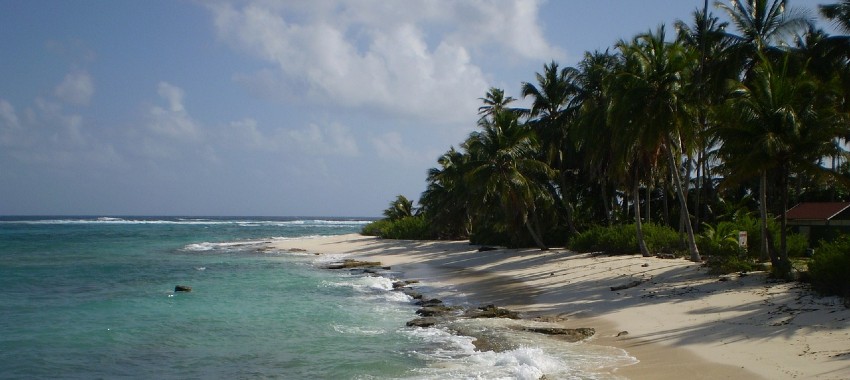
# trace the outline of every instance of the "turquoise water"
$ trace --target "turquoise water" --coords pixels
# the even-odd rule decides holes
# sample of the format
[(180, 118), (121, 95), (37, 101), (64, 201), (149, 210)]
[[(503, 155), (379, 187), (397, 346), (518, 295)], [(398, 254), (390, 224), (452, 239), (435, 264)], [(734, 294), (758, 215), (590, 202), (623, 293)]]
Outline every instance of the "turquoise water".
[[(563, 348), (525, 347), (506, 353), (478, 353), (471, 344), (472, 338), (458, 336), (445, 329), (413, 329), (404, 326), (413, 317), (416, 308), (404, 294), (391, 291), (391, 279), (319, 269), (322, 257), (303, 253), (259, 251), (259, 245), (270, 240), (357, 233), (367, 221), (346, 219), (250, 218), (0, 218), (0, 378), (270, 378), (315, 379), (456, 378), (539, 378), (543, 372), (552, 378), (606, 378), (583, 369), (622, 359), (620, 353), (607, 350), (592, 351), (573, 345), (570, 352), (557, 352)], [(174, 293), (175, 284), (192, 286), (191, 293)]]

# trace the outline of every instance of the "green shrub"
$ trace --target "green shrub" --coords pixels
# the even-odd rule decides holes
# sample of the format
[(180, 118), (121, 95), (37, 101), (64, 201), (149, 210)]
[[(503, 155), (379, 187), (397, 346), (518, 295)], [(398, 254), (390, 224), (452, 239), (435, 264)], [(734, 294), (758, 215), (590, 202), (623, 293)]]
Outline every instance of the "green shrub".
[(818, 291), (824, 294), (850, 297), (850, 236), (843, 236), (832, 242), (822, 242), (808, 265), (809, 273), (813, 287)]
[(361, 231), (361, 235), (372, 236), (376, 236), (380, 237), (383, 235), (383, 231), (392, 223), (387, 219), (382, 219), (366, 224)]
[(745, 272), (753, 270), (753, 261), (745, 257), (741, 257), (736, 255), (730, 256), (712, 256), (706, 261), (709, 268), (709, 273), (714, 274), (725, 274), (737, 272)]
[[(643, 229), (645, 242), (651, 253), (656, 253), (661, 252), (666, 253), (683, 254), (682, 238), (678, 232), (670, 227), (651, 224), (644, 224)], [(636, 231), (634, 225), (631, 225), (636, 236)]]
[[(788, 233), (786, 238), (787, 252), (789, 257), (803, 257), (808, 247), (808, 242), (805, 236), (801, 234), (795, 233)], [(779, 245), (779, 243), (775, 243), (775, 245)]]
[(382, 238), (393, 239), (422, 240), (431, 239), (432, 237), (428, 224), (424, 217), (420, 216), (409, 216), (394, 220), (383, 219), (367, 224), (363, 229), (361, 234), (371, 236), (378, 236)]
[[(583, 252), (598, 251), (614, 254), (628, 254), (639, 253), (635, 224), (628, 225), (602, 226), (595, 226), (575, 236), (568, 242), (568, 246), (571, 250)], [(681, 240), (677, 232), (668, 227), (651, 224), (644, 224), (643, 229), (645, 242), (650, 252), (658, 252), (677, 253), (681, 252)]]
[(707, 224), (703, 224), (703, 232), (697, 236), (697, 243), (701, 254), (708, 256), (736, 257), (745, 252), (739, 247), (738, 236), (740, 229), (738, 225), (732, 222), (721, 222), (715, 227)]

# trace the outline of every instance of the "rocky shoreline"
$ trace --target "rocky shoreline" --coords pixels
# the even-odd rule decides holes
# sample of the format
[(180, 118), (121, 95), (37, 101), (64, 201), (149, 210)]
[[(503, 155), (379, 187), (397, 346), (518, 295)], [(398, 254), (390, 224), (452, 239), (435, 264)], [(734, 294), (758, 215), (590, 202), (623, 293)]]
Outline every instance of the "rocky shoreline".
[[(441, 299), (427, 297), (416, 288), (421, 283), (417, 280), (404, 280), (394, 279), (390, 267), (376, 261), (363, 261), (347, 259), (340, 262), (334, 262), (323, 266), (329, 270), (346, 270), (356, 275), (382, 276), (394, 280), (391, 290), (402, 292), (411, 297), (413, 303), (420, 308), (415, 312), (418, 317), (407, 322), (405, 326), (419, 328), (442, 327), (456, 334), (473, 338), (472, 344), (480, 351), (488, 351), (501, 352), (518, 348), (518, 344), (505, 338), (504, 330), (540, 335), (560, 340), (566, 343), (574, 343), (586, 340), (594, 336), (596, 332), (594, 328), (585, 327), (579, 328), (566, 328), (559, 324), (567, 319), (560, 317), (550, 317), (524, 318), (517, 312), (491, 304), (474, 307), (468, 307), (447, 304)], [(478, 319), (503, 319), (515, 322), (503, 324), (497, 329), (493, 330), (473, 329), (463, 322)]]

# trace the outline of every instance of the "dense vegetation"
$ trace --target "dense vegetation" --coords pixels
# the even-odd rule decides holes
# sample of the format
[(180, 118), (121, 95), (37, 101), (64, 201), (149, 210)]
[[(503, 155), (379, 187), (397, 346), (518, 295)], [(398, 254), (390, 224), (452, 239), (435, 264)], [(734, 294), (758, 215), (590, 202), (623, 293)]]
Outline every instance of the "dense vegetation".
[[(848, 200), (847, 186), (850, 171), (843, 143), (850, 137), (850, 64), (850, 36), (828, 34), (817, 27), (815, 10), (791, 8), (786, 0), (717, 1), (716, 10), (726, 14), (735, 30), (706, 8), (695, 11), (690, 21), (678, 21), (672, 29), (663, 25), (601, 51), (586, 52), (576, 67), (562, 67), (555, 62), (545, 64), (535, 83), (522, 83), (521, 96), (532, 101), (529, 109), (511, 107), (516, 99), (493, 87), (482, 99), (478, 128), (467, 139), (441, 156), (429, 174), (415, 213), (411, 204), (404, 215), (389, 217), (371, 232), (388, 237), (468, 238), (475, 243), (546, 247), (568, 244), (576, 249), (650, 253), (662, 251), (682, 252), (697, 262), (706, 254), (732, 268), (744, 268), (756, 259), (769, 260), (779, 276), (792, 271), (789, 256), (806, 248), (800, 237), (789, 236), (784, 213), (793, 202)], [(850, 32), (850, 1), (846, 0), (816, 10), (843, 33)], [(739, 249), (735, 239), (739, 230), (749, 231), (750, 252)]]

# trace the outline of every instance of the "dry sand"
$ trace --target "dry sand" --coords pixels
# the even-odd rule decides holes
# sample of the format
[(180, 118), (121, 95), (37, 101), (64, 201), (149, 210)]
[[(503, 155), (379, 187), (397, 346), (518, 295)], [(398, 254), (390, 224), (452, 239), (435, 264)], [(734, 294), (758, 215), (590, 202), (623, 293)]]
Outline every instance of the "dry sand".
[[(850, 312), (837, 297), (819, 297), (800, 284), (768, 281), (765, 272), (731, 276), (722, 281), (699, 265), (683, 259), (644, 258), (638, 255), (614, 256), (583, 254), (555, 249), (549, 251), (500, 249), (495, 251), (479, 252), (467, 242), (436, 242), (385, 240), (353, 234), (332, 237), (276, 241), (273, 248), (284, 250), (297, 249), (319, 254), (346, 254), (356, 258), (381, 262), (404, 274), (404, 279), (416, 279), (443, 284), (479, 304), (491, 303), (521, 312), (528, 317), (545, 315), (566, 317), (567, 327), (594, 327), (598, 332), (592, 343), (623, 348), (639, 360), (638, 364), (618, 369), (615, 374), (634, 379), (810, 379), (850, 379)], [(641, 285), (616, 291), (610, 288), (636, 282)]]

